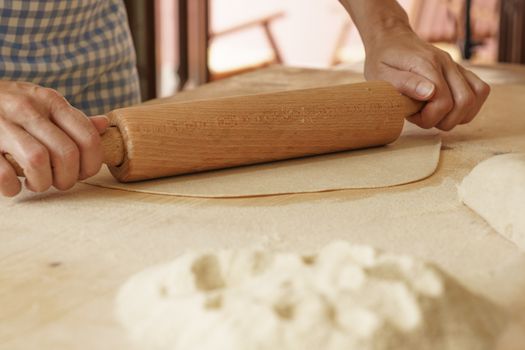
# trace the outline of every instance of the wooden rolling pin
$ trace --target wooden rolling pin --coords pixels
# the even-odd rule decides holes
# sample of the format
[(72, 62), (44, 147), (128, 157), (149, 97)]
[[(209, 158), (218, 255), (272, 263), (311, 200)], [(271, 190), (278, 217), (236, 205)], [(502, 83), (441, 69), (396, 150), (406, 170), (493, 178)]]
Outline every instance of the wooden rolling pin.
[[(214, 99), (140, 106), (114, 110), (108, 114), (112, 126), (102, 137), (105, 160), (115, 178), (122, 182), (128, 182), (292, 158), (383, 145), (393, 142), (399, 137), (405, 118), (418, 112), (423, 105), (400, 94), (390, 84), (383, 82), (368, 82), (298, 90)], [(23, 170), (9, 157), (19, 175), (23, 177)]]

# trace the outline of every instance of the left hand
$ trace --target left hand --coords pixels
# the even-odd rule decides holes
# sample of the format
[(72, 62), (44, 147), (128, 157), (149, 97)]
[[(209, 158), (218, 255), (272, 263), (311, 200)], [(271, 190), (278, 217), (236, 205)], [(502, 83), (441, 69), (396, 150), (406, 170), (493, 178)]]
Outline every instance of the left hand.
[(430, 128), (434, 127), (446, 131), (451, 130), (458, 125), (468, 123), (474, 119), (490, 93), (490, 87), (472, 72), (453, 61), (449, 54), (423, 41), (409, 28), (400, 28), (377, 36), (373, 42), (369, 42), (366, 48), (367, 54), (365, 66), (365, 75), (368, 80), (384, 80), (390, 82), (402, 93), (414, 99), (427, 102), (421, 112), (407, 119), (423, 128)]

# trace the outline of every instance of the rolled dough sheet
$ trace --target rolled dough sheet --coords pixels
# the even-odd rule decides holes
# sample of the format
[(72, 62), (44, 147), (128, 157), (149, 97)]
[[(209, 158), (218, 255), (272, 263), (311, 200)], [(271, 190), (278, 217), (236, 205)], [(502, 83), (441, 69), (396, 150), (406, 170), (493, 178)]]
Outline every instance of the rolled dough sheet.
[(283, 194), (317, 192), (347, 189), (379, 188), (399, 185), (421, 180), (433, 174), (439, 162), (441, 139), (437, 132), (420, 129), (410, 124), (406, 124), (401, 136), (395, 143), (382, 147), (324, 155), (207, 172), (125, 184), (117, 182), (105, 167), (98, 175), (85, 181), (85, 183), (108, 188), (145, 193), (191, 197), (218, 198), (263, 196)]

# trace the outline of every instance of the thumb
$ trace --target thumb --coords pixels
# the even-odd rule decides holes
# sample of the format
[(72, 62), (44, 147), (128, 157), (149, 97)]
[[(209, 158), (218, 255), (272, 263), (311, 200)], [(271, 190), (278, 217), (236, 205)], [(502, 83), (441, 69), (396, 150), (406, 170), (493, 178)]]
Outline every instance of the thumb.
[(407, 71), (403, 71), (390, 67), (381, 73), (379, 78), (390, 83), (401, 93), (416, 100), (423, 101), (428, 101), (434, 96), (436, 89), (435, 85), (429, 80), (420, 75)]
[(99, 134), (103, 134), (108, 127), (109, 125), (109, 119), (104, 115), (97, 115), (99, 116), (95, 116), (89, 117), (89, 119), (93, 124), (99, 133)]

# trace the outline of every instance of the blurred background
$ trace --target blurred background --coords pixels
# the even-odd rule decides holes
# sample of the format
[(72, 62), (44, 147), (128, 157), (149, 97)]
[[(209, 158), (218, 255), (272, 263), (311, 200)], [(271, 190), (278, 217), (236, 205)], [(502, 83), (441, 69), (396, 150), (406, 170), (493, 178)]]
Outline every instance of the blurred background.
[[(344, 66), (356, 70), (363, 69), (364, 51), (358, 32), (338, 0), (125, 0), (137, 52), (143, 99), (168, 96), (182, 89), (190, 89), (201, 84), (274, 64), (319, 68)], [(412, 26), (421, 37), (447, 51), (457, 60), (479, 65), (489, 65), (501, 62), (525, 64), (525, 0), (399, 0), (409, 15)]]

